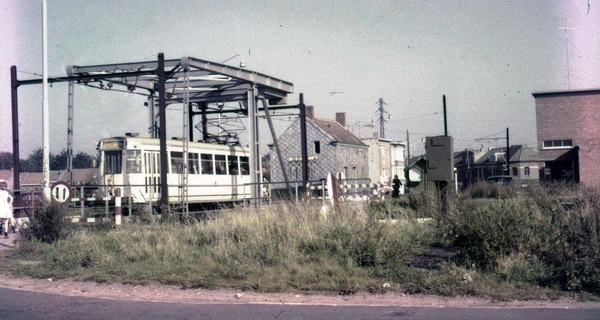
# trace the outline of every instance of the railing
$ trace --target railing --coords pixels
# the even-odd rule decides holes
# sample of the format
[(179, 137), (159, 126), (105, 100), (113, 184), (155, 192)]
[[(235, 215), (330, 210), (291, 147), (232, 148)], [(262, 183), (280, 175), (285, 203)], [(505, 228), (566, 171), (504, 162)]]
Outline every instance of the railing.
[[(309, 181), (305, 187), (300, 180), (290, 182), (292, 194), (289, 194), (284, 183), (272, 183), (266, 182), (258, 183), (262, 192), (259, 199), (252, 199), (250, 193), (252, 184), (210, 185), (188, 185), (190, 203), (198, 205), (208, 204), (239, 203), (246, 205), (252, 202), (261, 205), (271, 205), (273, 201), (293, 201), (297, 203), (302, 199), (321, 200), (325, 204), (330, 201), (336, 205), (340, 201), (366, 201), (383, 199), (385, 193), (381, 184), (371, 184), (368, 179), (350, 179), (338, 180), (332, 176), (327, 179)], [(82, 223), (114, 222), (117, 226), (121, 224), (123, 216), (132, 216), (137, 205), (142, 205), (152, 208), (156, 207), (160, 198), (160, 193), (151, 193), (146, 199), (140, 190), (145, 190), (146, 185), (86, 185), (72, 187), (72, 196), (68, 202), (63, 203), (70, 221)], [(29, 210), (45, 206), (41, 188), (27, 188), (20, 191), (22, 206), (15, 206), (15, 210)], [(168, 202), (172, 205), (182, 202), (178, 196), (171, 196)], [(169, 188), (178, 188), (182, 186), (170, 185)], [(107, 192), (106, 196), (101, 196), (99, 192)], [(202, 190), (202, 193), (194, 193), (193, 190)], [(139, 191), (139, 195), (131, 194)], [(177, 207), (171, 207), (176, 211)]]
[[(383, 185), (371, 183), (369, 179), (347, 179), (339, 180), (332, 177), (328, 179), (324, 179), (313, 181), (307, 183), (306, 189), (302, 188), (302, 181), (291, 181), (292, 191), (293, 194), (291, 198), (287, 193), (285, 183), (281, 182), (271, 183), (267, 184), (268, 196), (269, 199), (273, 198), (294, 200), (297, 202), (300, 198), (305, 197), (310, 199), (321, 200), (325, 198), (333, 199), (334, 197), (338, 201), (366, 201), (383, 199), (386, 193)], [(303, 190), (307, 191), (303, 197)], [(329, 182), (331, 185), (326, 184)]]

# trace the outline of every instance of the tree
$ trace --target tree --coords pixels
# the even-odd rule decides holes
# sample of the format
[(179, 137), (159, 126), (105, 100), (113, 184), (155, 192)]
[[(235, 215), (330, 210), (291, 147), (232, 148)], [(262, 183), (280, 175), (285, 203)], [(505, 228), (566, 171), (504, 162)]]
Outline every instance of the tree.
[(68, 165), (68, 154), (67, 150), (63, 150), (57, 155), (50, 154), (50, 170), (62, 170), (67, 169)]
[(6, 152), (0, 152), (0, 170), (9, 170), (12, 168), (13, 164), (12, 153)]
[(79, 169), (84, 168), (92, 168), (93, 160), (95, 158), (88, 154), (82, 152), (78, 152), (73, 158), (73, 168)]
[(43, 151), (41, 147), (32, 151), (29, 156), (26, 160), (20, 159), (20, 172), (42, 172), (43, 166)]
[[(26, 160), (20, 159), (20, 172), (42, 172), (43, 168), (43, 151), (41, 147), (33, 151)], [(67, 150), (63, 150), (57, 155), (50, 153), (50, 170), (65, 170), (68, 166), (68, 154)], [(73, 157), (73, 169), (89, 168), (92, 167), (94, 157), (82, 152), (80, 152)], [(12, 168), (12, 161), (11, 166)]]

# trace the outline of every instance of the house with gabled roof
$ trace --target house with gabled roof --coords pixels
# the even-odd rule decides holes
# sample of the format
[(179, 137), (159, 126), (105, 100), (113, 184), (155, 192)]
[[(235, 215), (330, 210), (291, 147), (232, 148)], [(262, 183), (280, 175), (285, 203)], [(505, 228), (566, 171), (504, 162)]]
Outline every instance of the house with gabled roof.
[(539, 183), (539, 172), (542, 165), (538, 160), (536, 150), (522, 145), (511, 145), (509, 151), (509, 163), (510, 169), (507, 171), (506, 151), (505, 147), (474, 150), (466, 150), (454, 153), (454, 157), (457, 180), (459, 187), (465, 187), (478, 181), (486, 180), (489, 176), (510, 175), (515, 180), (525, 183)]
[[(306, 106), (306, 137), (308, 153), (308, 181), (317, 181), (327, 178), (328, 173), (341, 174), (344, 179), (352, 180), (363, 183), (369, 182), (369, 172), (367, 156), (368, 145), (346, 128), (346, 113), (336, 113), (336, 120), (318, 118), (314, 117), (314, 106)], [(296, 119), (278, 138), (278, 143), (288, 179), (292, 182), (300, 182), (302, 178), (300, 119)], [(270, 154), (270, 171), (271, 181), (275, 188), (283, 188), (284, 179), (281, 165), (276, 151), (272, 148)]]
[[(536, 148), (517, 145), (519, 146), (511, 146), (510, 159), (510, 164), (511, 170), (510, 175), (521, 182), (529, 184), (534, 183), (539, 183), (540, 179), (540, 172), (543, 172), (543, 162), (538, 161), (538, 154)], [(513, 147), (518, 147), (514, 152), (512, 151)]]

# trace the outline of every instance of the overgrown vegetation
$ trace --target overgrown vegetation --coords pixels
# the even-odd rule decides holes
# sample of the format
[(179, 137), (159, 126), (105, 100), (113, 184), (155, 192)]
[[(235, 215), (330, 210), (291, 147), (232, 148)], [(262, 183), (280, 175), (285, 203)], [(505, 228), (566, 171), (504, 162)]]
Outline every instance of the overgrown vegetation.
[(47, 209), (41, 208), (33, 209), (33, 211), (27, 211), (26, 213), (28, 217), (27, 221), (19, 230), (22, 240), (31, 242), (52, 243), (69, 238), (74, 230), (74, 225), (66, 221), (66, 213), (59, 205), (50, 205)]
[[(379, 293), (390, 291), (450, 295), (477, 295), (500, 299), (537, 299), (543, 296), (550, 298), (575, 292), (596, 295), (600, 292), (600, 191), (590, 189), (523, 187), (480, 184), (449, 198), (448, 212), (442, 215), (436, 195), (431, 193), (416, 193), (367, 205), (363, 203), (344, 203), (338, 212), (323, 213), (320, 204), (305, 203), (297, 205), (282, 202), (267, 208), (237, 208), (197, 221), (189, 219), (157, 219), (141, 207), (135, 208), (133, 218), (121, 228), (74, 228), (61, 222), (60, 208), (52, 208), (44, 213), (38, 212), (25, 229), (13, 255), (0, 263), (17, 274), (38, 277), (73, 277), (84, 280), (143, 284), (153, 281), (190, 288), (231, 288), (271, 292), (286, 291), (314, 291), (350, 294), (360, 291)], [(41, 263), (21, 263), (25, 260), (35, 260)]]

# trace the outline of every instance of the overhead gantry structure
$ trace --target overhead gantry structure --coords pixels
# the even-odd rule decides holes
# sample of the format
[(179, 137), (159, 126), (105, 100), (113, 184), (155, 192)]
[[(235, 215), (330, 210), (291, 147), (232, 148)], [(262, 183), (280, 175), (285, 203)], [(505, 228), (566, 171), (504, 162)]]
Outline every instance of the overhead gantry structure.
[[(157, 61), (149, 61), (83, 66), (68, 66), (66, 77), (48, 78), (48, 83), (63, 82), (78, 83), (108, 91), (124, 91), (143, 95), (147, 97), (150, 111), (150, 136), (160, 139), (161, 181), (161, 206), (168, 206), (168, 191), (166, 175), (168, 168), (166, 148), (166, 109), (169, 104), (183, 104), (183, 121), (182, 136), (185, 158), (183, 163), (187, 164), (187, 143), (194, 140), (194, 115), (203, 117), (198, 128), (203, 136), (198, 140), (208, 142), (211, 138), (206, 125), (210, 115), (232, 113), (248, 117), (251, 185), (252, 200), (260, 199), (260, 159), (258, 135), (258, 125), (259, 111), (264, 111), (272, 131), (269, 109), (296, 108), (305, 109), (302, 102), (296, 106), (286, 106), (287, 95), (294, 92), (292, 83), (250, 70), (190, 57), (184, 57), (180, 59), (165, 60), (163, 54), (159, 52)], [(20, 189), (18, 160), (19, 156), (18, 107), (17, 88), (22, 85), (41, 84), (43, 79), (18, 80), (16, 66), (11, 66), (11, 86), (13, 121), (13, 156), (15, 189)], [(73, 90), (69, 90), (69, 112), (71, 116)], [(187, 199), (182, 202), (187, 212)], [(258, 101), (262, 101), (262, 108), (258, 107)], [(184, 200), (188, 195), (184, 190)], [(70, 135), (73, 128), (69, 128)]]

